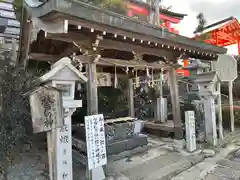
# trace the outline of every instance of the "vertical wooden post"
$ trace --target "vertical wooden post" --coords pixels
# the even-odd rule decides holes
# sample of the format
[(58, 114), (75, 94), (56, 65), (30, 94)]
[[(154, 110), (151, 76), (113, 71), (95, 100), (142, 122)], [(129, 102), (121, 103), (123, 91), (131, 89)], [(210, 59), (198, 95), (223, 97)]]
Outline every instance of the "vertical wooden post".
[(97, 91), (96, 74), (96, 64), (94, 63), (91, 63), (87, 64), (87, 72), (88, 76), (87, 89), (87, 114), (89, 115), (93, 115), (98, 114), (98, 96)]
[[(96, 72), (97, 74), (96, 68), (96, 64), (91, 62), (88, 64), (87, 65), (87, 73), (88, 77), (87, 88), (87, 111), (88, 115), (94, 115), (98, 114), (98, 100), (97, 85)], [(105, 179), (105, 174), (103, 168), (104, 167), (98, 167), (96, 168), (95, 168), (90, 171), (89, 171), (87, 167), (86, 171), (86, 175), (88, 179), (92, 180), (103, 179), (103, 176)]]
[(234, 132), (235, 128), (234, 126), (235, 126), (234, 114), (233, 103), (233, 95), (232, 91), (233, 87), (233, 81), (229, 81), (228, 83), (229, 87), (229, 99), (230, 113), (231, 130), (231, 132)]
[(128, 113), (130, 117), (135, 117), (134, 104), (134, 96), (133, 85), (133, 81), (134, 80), (130, 79), (128, 81), (128, 103), (129, 113)]
[(221, 82), (218, 82), (217, 86), (218, 85), (217, 89), (218, 93), (217, 101), (218, 107), (218, 123), (219, 133), (219, 137), (222, 141), (224, 137), (223, 136), (223, 132), (222, 117), (222, 107), (221, 103), (222, 105), (221, 98)]
[(171, 98), (172, 107), (174, 123), (175, 133), (175, 138), (179, 140), (181, 140), (183, 138), (182, 123), (181, 118), (180, 103), (179, 96), (178, 83), (175, 69), (172, 66), (169, 70), (169, 82)]

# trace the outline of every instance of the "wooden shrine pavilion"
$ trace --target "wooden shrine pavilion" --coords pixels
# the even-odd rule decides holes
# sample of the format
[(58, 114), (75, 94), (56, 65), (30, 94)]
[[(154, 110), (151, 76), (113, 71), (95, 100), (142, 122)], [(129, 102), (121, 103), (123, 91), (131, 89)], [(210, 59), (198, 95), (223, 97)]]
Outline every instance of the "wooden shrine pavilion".
[(219, 46), (223, 47), (228, 46), (235, 44), (239, 45), (238, 46), (238, 54), (240, 54), (240, 24), (237, 18), (232, 17), (228, 17), (230, 18), (227, 18), (207, 26), (202, 29), (202, 31), (193, 32), (197, 35), (194, 38), (194, 39), (199, 41), (203, 41), (210, 44)]
[[(157, 27), (148, 23), (105, 10), (98, 7), (75, 0), (50, 0), (37, 7), (33, 7), (27, 6), (28, 11), (32, 13), (32, 17), (25, 16), (23, 40), (21, 48), (21, 54), (19, 63), (25, 66), (32, 60), (43, 61), (52, 63), (63, 57), (72, 55), (74, 53), (76, 58), (85, 66), (88, 79), (87, 86), (88, 110), (88, 114), (98, 114), (98, 102), (96, 78), (96, 72), (101, 70), (102, 72), (121, 73), (129, 76), (129, 116), (135, 117), (133, 94), (132, 78), (136, 75), (131, 71), (134, 69), (143, 70), (139, 72), (139, 76), (147, 69), (154, 70), (154, 73), (158, 73), (163, 69), (169, 72), (169, 79), (172, 105), (173, 107), (173, 127), (175, 134), (175, 138), (180, 139), (183, 137), (178, 87), (176, 72), (174, 68), (178, 58), (183, 54), (193, 58), (202, 59), (212, 61), (216, 60), (219, 54), (224, 54), (227, 50), (224, 48), (193, 40), (167, 31), (160, 27)], [(38, 29), (36, 38), (33, 42), (27, 33), (31, 32), (31, 25)]]

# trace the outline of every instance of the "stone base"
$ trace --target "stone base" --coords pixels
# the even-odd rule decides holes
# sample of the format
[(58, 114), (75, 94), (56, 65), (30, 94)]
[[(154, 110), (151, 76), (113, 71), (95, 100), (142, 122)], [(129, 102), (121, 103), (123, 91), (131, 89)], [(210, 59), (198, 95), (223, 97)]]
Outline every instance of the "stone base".
[[(111, 155), (120, 153), (126, 151), (132, 150), (138, 147), (144, 146), (148, 144), (147, 135), (140, 134), (136, 136), (134, 136), (131, 138), (123, 140), (108, 142), (107, 147), (106, 145), (107, 155)], [(87, 150), (85, 141), (79, 139), (73, 138), (72, 142), (74, 147), (80, 151), (87, 154)]]
[(110, 155), (117, 154), (126, 151), (132, 150), (138, 147), (140, 147), (148, 144), (147, 136), (142, 134), (140, 134), (140, 135), (132, 137), (132, 138), (120, 141), (116, 141), (108, 144), (107, 147), (107, 154)]
[[(135, 150), (138, 149), (138, 151), (142, 152), (143, 151), (147, 151), (146, 145), (148, 144), (147, 136), (146, 135), (140, 134), (140, 135), (133, 137), (130, 139), (126, 139), (126, 140), (109, 143), (106, 148), (107, 148), (107, 157), (108, 161), (112, 161), (123, 158), (123, 156), (121, 153), (127, 152), (127, 155), (125, 156), (130, 156), (135, 153), (136, 153)], [(79, 141), (73, 140), (73, 145), (75, 150), (73, 150), (74, 156), (77, 159), (74, 159), (82, 164), (86, 165), (87, 161), (86, 143), (81, 140), (76, 140)], [(141, 148), (142, 146), (143, 148), (139, 150), (138, 148)]]

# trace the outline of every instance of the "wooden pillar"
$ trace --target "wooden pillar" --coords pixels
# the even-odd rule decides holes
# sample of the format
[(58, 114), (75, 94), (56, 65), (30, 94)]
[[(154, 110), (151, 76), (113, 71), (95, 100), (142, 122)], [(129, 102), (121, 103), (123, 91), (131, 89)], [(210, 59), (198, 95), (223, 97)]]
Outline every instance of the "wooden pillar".
[(229, 89), (229, 99), (230, 113), (231, 130), (231, 132), (234, 132), (235, 128), (234, 126), (235, 126), (234, 114), (233, 103), (233, 91), (232, 93), (233, 87), (233, 81), (229, 81), (228, 83)]
[[(87, 88), (87, 114), (90, 115), (94, 115), (98, 114), (98, 98), (97, 89), (97, 85), (96, 72), (97, 74), (96, 68), (96, 64), (90, 61), (88, 65), (87, 63), (87, 73), (88, 77)], [(88, 169), (86, 169), (86, 175), (87, 179), (91, 180), (104, 179), (105, 177), (105, 175), (103, 167), (101, 167), (103, 166), (92, 169), (91, 171), (88, 171)]]
[(172, 108), (173, 117), (175, 132), (175, 139), (181, 140), (183, 137), (182, 125), (181, 114), (180, 108), (179, 91), (177, 77), (175, 69), (172, 66), (169, 70), (169, 82), (171, 98)]
[(87, 73), (88, 77), (87, 88), (87, 114), (89, 115), (93, 115), (98, 114), (98, 96), (97, 91), (96, 74), (96, 64), (94, 63), (91, 63), (87, 64)]
[(134, 96), (133, 85), (133, 81), (134, 80), (130, 79), (128, 81), (128, 103), (129, 113), (128, 113), (130, 117), (135, 117), (134, 104)]

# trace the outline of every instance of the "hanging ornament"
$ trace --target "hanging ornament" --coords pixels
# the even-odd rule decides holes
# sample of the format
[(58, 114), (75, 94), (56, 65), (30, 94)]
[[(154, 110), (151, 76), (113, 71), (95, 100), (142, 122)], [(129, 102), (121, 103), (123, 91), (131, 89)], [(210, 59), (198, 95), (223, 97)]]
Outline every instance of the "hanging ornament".
[(77, 90), (81, 90), (82, 88), (81, 84), (79, 83), (78, 82), (77, 89)]
[(118, 83), (117, 72), (116, 66), (115, 64), (114, 71), (115, 71), (114, 74), (114, 88), (117, 88)]
[(149, 82), (150, 77), (149, 70), (150, 69), (146, 68), (146, 78), (148, 86), (152, 85), (151, 84), (150, 80)]
[(129, 67), (126, 67), (125, 73), (128, 74), (129, 70)]
[(152, 69), (151, 79), (152, 81), (152, 86), (153, 88), (155, 84), (154, 81), (154, 70)]
[(140, 80), (137, 74), (137, 70), (136, 68), (135, 75), (135, 81), (136, 87), (137, 89), (140, 85)]
[(79, 71), (82, 72), (83, 66), (82, 62), (80, 60), (79, 62)]

